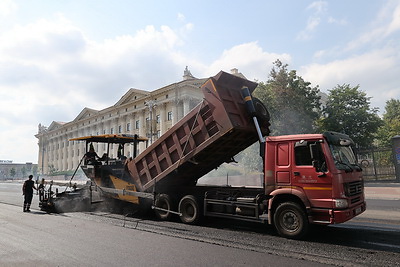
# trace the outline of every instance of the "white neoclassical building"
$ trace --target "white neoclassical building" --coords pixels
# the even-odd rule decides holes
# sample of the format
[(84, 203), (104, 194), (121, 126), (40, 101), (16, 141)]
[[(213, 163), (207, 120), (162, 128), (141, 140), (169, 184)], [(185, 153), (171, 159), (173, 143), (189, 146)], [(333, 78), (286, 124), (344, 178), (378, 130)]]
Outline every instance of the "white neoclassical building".
[[(85, 152), (85, 142), (73, 141), (68, 139), (84, 136), (106, 134), (135, 134), (148, 137), (150, 141), (139, 144), (139, 152), (143, 151), (149, 144), (154, 141), (200, 102), (203, 97), (200, 87), (206, 80), (193, 77), (186, 66), (182, 81), (174, 83), (150, 92), (131, 88), (118, 102), (111, 106), (102, 110), (96, 110), (85, 107), (74, 120), (65, 123), (54, 121), (47, 127), (39, 124), (38, 132), (35, 136), (38, 140), (39, 149), (38, 165), (39, 173), (46, 174), (56, 171), (70, 171), (76, 169)], [(94, 148), (99, 156), (105, 153), (106, 147), (101, 144)], [(133, 154), (133, 145), (126, 153), (129, 158)], [(116, 157), (116, 146), (110, 153), (109, 157)], [(237, 73), (237, 68), (232, 71)]]

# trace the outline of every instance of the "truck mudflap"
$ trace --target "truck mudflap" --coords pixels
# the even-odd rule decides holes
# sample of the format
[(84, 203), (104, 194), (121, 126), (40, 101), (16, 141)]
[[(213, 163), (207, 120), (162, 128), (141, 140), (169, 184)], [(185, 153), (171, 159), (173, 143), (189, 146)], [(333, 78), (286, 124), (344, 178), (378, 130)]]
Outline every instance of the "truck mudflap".
[(338, 210), (330, 209), (321, 209), (311, 208), (309, 212), (309, 219), (310, 223), (319, 224), (336, 224), (343, 223), (363, 213), (366, 209), (366, 202), (363, 202), (355, 206), (345, 209)]

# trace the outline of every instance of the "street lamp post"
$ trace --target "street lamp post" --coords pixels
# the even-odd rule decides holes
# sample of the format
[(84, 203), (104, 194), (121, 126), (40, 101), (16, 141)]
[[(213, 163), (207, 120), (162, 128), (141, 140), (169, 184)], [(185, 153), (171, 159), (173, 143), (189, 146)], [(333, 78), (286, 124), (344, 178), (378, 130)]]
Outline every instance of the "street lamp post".
[(149, 114), (150, 132), (150, 142), (152, 145), (153, 141), (153, 110), (157, 105), (155, 101), (154, 100), (150, 100), (145, 102), (145, 106), (147, 106), (149, 110)]

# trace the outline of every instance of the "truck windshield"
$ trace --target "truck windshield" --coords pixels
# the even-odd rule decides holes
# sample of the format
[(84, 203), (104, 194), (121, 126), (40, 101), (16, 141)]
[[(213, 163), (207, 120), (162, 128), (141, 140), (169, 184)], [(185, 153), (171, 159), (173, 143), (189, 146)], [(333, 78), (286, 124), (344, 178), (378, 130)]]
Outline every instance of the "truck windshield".
[(360, 168), (357, 163), (356, 158), (350, 146), (346, 146), (334, 145), (331, 144), (330, 147), (334, 160), (336, 167), (341, 170), (349, 171), (353, 171), (354, 169), (359, 170)]

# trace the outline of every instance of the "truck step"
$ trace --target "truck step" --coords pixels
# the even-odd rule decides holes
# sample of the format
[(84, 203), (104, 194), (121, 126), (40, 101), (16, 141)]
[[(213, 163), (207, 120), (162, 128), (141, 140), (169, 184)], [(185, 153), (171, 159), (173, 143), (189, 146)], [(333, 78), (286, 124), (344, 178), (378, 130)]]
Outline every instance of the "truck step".
[(256, 202), (256, 198), (250, 197), (239, 197), (235, 200), (237, 200), (237, 202), (248, 203), (254, 203)]

